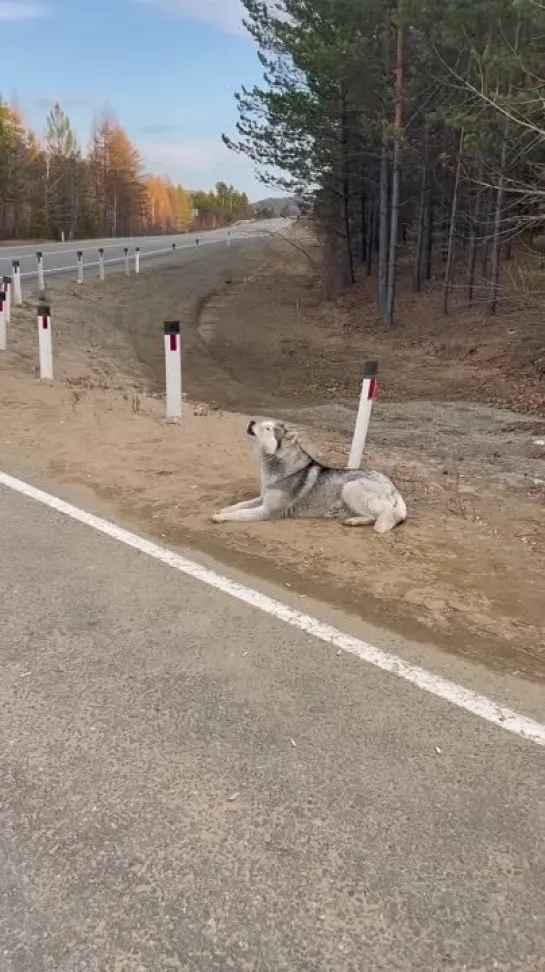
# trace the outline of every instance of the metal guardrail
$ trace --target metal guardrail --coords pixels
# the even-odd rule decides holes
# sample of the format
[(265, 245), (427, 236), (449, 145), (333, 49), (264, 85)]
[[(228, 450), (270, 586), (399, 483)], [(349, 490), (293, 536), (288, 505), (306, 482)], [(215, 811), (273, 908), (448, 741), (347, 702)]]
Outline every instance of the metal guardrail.
[[(165, 249), (148, 251), (148, 252), (140, 250), (140, 260), (168, 254), (175, 255), (178, 251), (186, 249), (197, 249), (197, 243), (178, 245), (174, 250), (172, 246)], [(68, 266), (42, 269), (44, 276), (48, 276), (58, 275), (78, 270), (78, 264)], [(125, 254), (121, 256), (103, 260), (104, 265), (121, 264), (125, 263)], [(38, 269), (21, 273), (21, 279), (28, 279), (38, 276)], [(209, 240), (207, 241), (199, 241), (198, 247), (204, 246), (208, 246), (225, 242), (222, 240)], [(100, 266), (100, 261), (83, 262), (83, 268), (96, 268)], [(68, 252), (80, 252), (84, 253), (95, 249), (95, 247), (84, 250), (62, 251), (63, 253)], [(134, 251), (128, 255), (134, 260)], [(117, 248), (115, 244), (108, 248)], [(104, 247), (100, 249), (108, 249)]]
[[(172, 244), (167, 248), (147, 251), (140, 250), (140, 261), (169, 254), (174, 255), (181, 250), (194, 249), (214, 245), (227, 245), (228, 242), (246, 241), (262, 238), (272, 234), (264, 230), (258, 233), (243, 232), (231, 233), (230, 237), (215, 239), (200, 238), (190, 243)], [(62, 249), (60, 253), (88, 253), (92, 251), (117, 249), (122, 245), (123, 241), (102, 247), (91, 247), (68, 249)], [(78, 271), (78, 264), (49, 268), (43, 267), (43, 276), (53, 276)], [(124, 263), (126, 258), (124, 253), (121, 256), (103, 260), (104, 266)], [(38, 276), (38, 268), (20, 273), (21, 279), (31, 279)], [(100, 268), (100, 260), (89, 262), (83, 262), (83, 269)], [(133, 261), (135, 256), (134, 246), (128, 255)], [(42, 250), (43, 256), (47, 258), (47, 252)]]

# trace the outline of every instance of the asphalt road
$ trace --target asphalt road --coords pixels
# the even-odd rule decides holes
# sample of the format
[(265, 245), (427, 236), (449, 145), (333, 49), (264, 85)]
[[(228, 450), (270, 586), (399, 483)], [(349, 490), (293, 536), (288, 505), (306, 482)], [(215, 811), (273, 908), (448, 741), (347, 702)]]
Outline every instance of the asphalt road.
[(25, 498), (0, 488), (2, 678), (0, 682), (2, 905), (0, 909), (0, 967), (5, 972), (385, 972), (538, 972), (545, 969), (543, 749), (467, 714), (251, 608)]
[[(37, 265), (36, 254), (39, 250), (43, 255), (44, 275), (54, 275), (71, 271), (77, 272), (77, 250), (82, 251), (84, 269), (97, 268), (99, 263), (98, 248), (104, 248), (105, 265), (121, 267), (124, 263), (124, 249), (128, 247), (131, 266), (134, 267), (134, 251), (136, 246), (140, 246), (140, 258), (143, 264), (152, 257), (156, 259), (172, 259), (173, 243), (177, 250), (193, 249), (197, 244), (207, 246), (225, 244), (228, 238), (228, 229), (221, 229), (213, 231), (165, 236), (137, 237), (113, 239), (73, 241), (64, 244), (54, 243), (7, 247), (0, 248), (0, 276), (11, 274), (13, 260), (19, 260), (22, 279), (37, 277)], [(289, 225), (289, 220), (279, 219), (239, 224), (230, 230), (232, 240), (246, 239), (276, 232)]]

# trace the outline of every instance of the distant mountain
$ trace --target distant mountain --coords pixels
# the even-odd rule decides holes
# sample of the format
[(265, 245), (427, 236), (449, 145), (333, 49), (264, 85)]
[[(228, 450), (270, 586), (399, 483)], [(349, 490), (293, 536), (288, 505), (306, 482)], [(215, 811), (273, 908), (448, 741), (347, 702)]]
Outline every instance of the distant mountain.
[(265, 210), (270, 211), (273, 215), (278, 216), (283, 215), (292, 217), (296, 217), (299, 213), (299, 207), (297, 203), (293, 198), (287, 197), (269, 197), (252, 204), (252, 208), (257, 211), (261, 211)]

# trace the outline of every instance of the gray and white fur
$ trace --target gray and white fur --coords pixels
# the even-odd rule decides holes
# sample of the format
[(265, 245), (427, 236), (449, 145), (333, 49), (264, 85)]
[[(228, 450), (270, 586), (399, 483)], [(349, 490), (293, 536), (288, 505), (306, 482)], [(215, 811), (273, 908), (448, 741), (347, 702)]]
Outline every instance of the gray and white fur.
[(259, 497), (224, 508), (212, 518), (216, 522), (253, 522), (291, 517), (302, 518), (337, 518), (342, 520), (345, 526), (374, 526), (376, 533), (386, 533), (405, 520), (407, 513), (404, 500), (392, 481), (385, 474), (372, 470), (353, 470), (330, 467), (319, 462), (300, 446), (297, 432), (287, 429), (280, 421), (266, 420), (261, 422), (251, 421), (246, 432), (254, 439), (261, 472), (261, 492)]

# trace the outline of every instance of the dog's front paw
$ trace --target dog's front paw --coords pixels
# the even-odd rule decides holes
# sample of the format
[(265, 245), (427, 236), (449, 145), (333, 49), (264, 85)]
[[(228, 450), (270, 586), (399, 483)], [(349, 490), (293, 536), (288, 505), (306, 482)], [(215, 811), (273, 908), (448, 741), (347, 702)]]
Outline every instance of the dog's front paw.
[(215, 523), (221, 523), (225, 521), (221, 512), (220, 511), (212, 516), (212, 521)]

